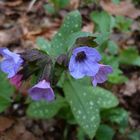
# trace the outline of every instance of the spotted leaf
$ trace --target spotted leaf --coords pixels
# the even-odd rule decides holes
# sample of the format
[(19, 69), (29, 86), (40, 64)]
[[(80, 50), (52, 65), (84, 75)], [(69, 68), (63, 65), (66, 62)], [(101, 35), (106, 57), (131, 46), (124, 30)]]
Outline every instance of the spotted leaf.
[(58, 56), (61, 54), (66, 53), (67, 49), (67, 46), (68, 48), (66, 41), (67, 43), (67, 39), (69, 39), (69, 35), (70, 36), (74, 33), (79, 32), (81, 29), (81, 16), (79, 12), (78, 11), (74, 11), (72, 12), (71, 12), (66, 16), (62, 25), (58, 32), (54, 37), (52, 40), (51, 45), (52, 52), (53, 56), (57, 57)]
[(99, 113), (101, 109), (108, 109), (117, 106), (118, 102), (117, 98), (109, 91), (99, 87), (94, 88), (94, 87), (90, 85), (89, 80), (90, 79), (85, 78), (81, 80), (76, 80), (70, 77), (70, 76), (66, 76), (68, 77), (66, 81), (64, 83), (64, 87), (63, 87), (66, 98), (71, 107), (73, 113), (75, 117), (75, 118), (81, 127), (82, 127), (86, 134), (88, 134), (90, 138), (92, 138), (94, 137), (99, 126), (100, 120), (100, 115)]
[(101, 109), (106, 109), (114, 107), (118, 105), (118, 101), (116, 97), (109, 91), (99, 87), (93, 88), (94, 87), (90, 87), (86, 90), (90, 90), (88, 91), (93, 93), (91, 93), (93, 96), (94, 100), (98, 105), (100, 108)]
[(36, 43), (41, 50), (45, 52), (49, 55), (51, 56), (51, 45), (49, 41), (42, 37), (38, 37), (36, 41)]
[(64, 90), (66, 98), (70, 105), (73, 113), (75, 117), (75, 118), (79, 124), (83, 129), (87, 135), (91, 138), (93, 138), (98, 128), (100, 122), (99, 109), (99, 108), (96, 102), (94, 102), (91, 91), (87, 90), (87, 88), (86, 88), (79, 83), (78, 80), (75, 80), (69, 77), (65, 82), (64, 86)]
[(32, 102), (29, 106), (27, 110), (27, 115), (32, 118), (41, 119), (47, 119), (51, 118), (57, 114), (61, 107), (63, 107), (65, 105), (65, 101), (62, 97), (58, 96), (56, 100), (48, 103), (49, 102), (43, 101), (38, 101)]

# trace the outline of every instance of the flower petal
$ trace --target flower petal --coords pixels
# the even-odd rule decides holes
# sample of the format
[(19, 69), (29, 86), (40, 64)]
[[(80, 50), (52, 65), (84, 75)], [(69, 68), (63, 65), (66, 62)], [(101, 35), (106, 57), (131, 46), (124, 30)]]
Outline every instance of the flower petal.
[(75, 55), (76, 57), (77, 53), (84, 51), (87, 57), (91, 59), (93, 60), (91, 61), (97, 61), (97, 62), (101, 60), (101, 56), (98, 51), (94, 48), (93, 48), (86, 46), (82, 46), (84, 47), (80, 47), (73, 50), (74, 57)]
[(15, 86), (17, 89), (21, 86), (22, 82), (22, 77), (24, 76), (20, 74), (16, 74), (16, 75), (9, 79), (11, 84)]
[(83, 65), (75, 61), (75, 58), (72, 54), (69, 64), (69, 71), (72, 76), (76, 79), (78, 79), (84, 77), (85, 73), (84, 75), (82, 68), (83, 70), (82, 66)]
[(16, 72), (13, 67), (14, 65), (13, 60), (11, 59), (6, 59), (2, 61), (0, 65), (1, 69), (4, 73), (8, 74), (8, 78), (9, 78), (13, 77), (16, 73)]
[(85, 75), (86, 76), (95, 76), (99, 70), (99, 64), (98, 63), (93, 61), (88, 60), (84, 62), (83, 68), (83, 72)]
[[(0, 49), (0, 53), (3, 57), (8, 58), (6, 59), (13, 57), (11, 58), (15, 57), (12, 55), (14, 54), (16, 53), (14, 53), (10, 51), (6, 48), (2, 48)], [(16, 54), (16, 55), (17, 55), (18, 54)]]
[(31, 96), (32, 100), (38, 101), (42, 99), (43, 99), (43, 92), (44, 94), (43, 90), (37, 88), (33, 88), (28, 91), (30, 96)]
[[(71, 75), (76, 79), (83, 78), (85, 76), (95, 76), (99, 70), (99, 64), (97, 63), (100, 59), (101, 61), (101, 57), (97, 50), (93, 48), (85, 46), (81, 47), (80, 47), (73, 50), (73, 53), (70, 59), (69, 66), (69, 70)], [(86, 55), (87, 58), (84, 60), (80, 62), (78, 61), (76, 61), (77, 54), (81, 52), (84, 51)]]
[(83, 65), (78, 63), (77, 63), (76, 67), (72, 70), (74, 71), (70, 71), (70, 73), (75, 79), (79, 79), (84, 77), (85, 75), (83, 68)]
[(47, 80), (43, 80), (41, 81), (33, 87), (44, 89), (51, 88), (50, 85), (50, 83), (48, 82), (45, 81)]
[(6, 48), (0, 48), (0, 53), (4, 58), (1, 63), (1, 67), (2, 71), (8, 74), (8, 78), (10, 78), (14, 76), (18, 71), (20, 67), (23, 62), (23, 60), (20, 56), (20, 55), (17, 54), (10, 51)]
[[(0, 48), (0, 53), (3, 57), (7, 57), (7, 50), (9, 54), (10, 51), (6, 48)], [(9, 55), (8, 54), (8, 56), (9, 56)]]
[(107, 65), (100, 65), (99, 72), (93, 77), (92, 78), (92, 83), (95, 87), (97, 84), (98, 83), (104, 83), (107, 79), (108, 74), (112, 73), (113, 71), (112, 67)]
[(55, 97), (54, 93), (51, 87), (50, 88), (50, 83), (44, 80), (42, 81), (41, 81), (33, 87), (28, 90), (28, 92), (32, 99), (38, 101), (38, 100), (42, 100), (43, 99), (48, 101), (52, 101)]
[(94, 48), (87, 47), (89, 48), (87, 49), (86, 50), (86, 54), (89, 60), (90, 59), (93, 61), (97, 61), (98, 63), (101, 59), (101, 56), (98, 51)]
[(47, 94), (44, 94), (44, 98), (48, 101), (51, 101), (55, 99), (55, 96), (53, 90), (49, 89), (48, 88)]

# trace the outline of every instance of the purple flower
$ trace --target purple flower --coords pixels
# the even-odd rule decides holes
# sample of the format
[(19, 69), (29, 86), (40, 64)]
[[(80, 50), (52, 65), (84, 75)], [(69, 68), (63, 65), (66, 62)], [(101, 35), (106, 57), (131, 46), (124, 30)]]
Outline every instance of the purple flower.
[(22, 83), (22, 79), (23, 75), (19, 74), (17, 74), (11, 78), (10, 79), (10, 83), (16, 87), (18, 89), (19, 89)]
[(55, 96), (53, 91), (50, 85), (50, 83), (45, 80), (43, 80), (41, 81), (34, 86), (28, 90), (28, 92), (32, 99), (36, 101), (44, 99), (45, 100), (50, 101), (54, 100)]
[(10, 51), (6, 48), (0, 48), (0, 53), (4, 58), (0, 64), (0, 67), (3, 72), (7, 74), (8, 74), (8, 78), (10, 78), (14, 76), (18, 71), (20, 67), (23, 62), (23, 60), (20, 56), (19, 54), (14, 53)]
[(99, 53), (96, 49), (90, 47), (84, 46), (82, 47), (81, 47), (74, 49), (72, 55), (70, 59), (69, 66), (69, 70), (71, 75), (76, 79), (83, 78), (85, 76), (95, 76), (99, 70), (99, 65), (98, 63), (101, 59), (101, 57)]
[(112, 73), (113, 71), (112, 67), (107, 65), (103, 65), (101, 64), (99, 65), (100, 67), (98, 73), (94, 76), (92, 78), (92, 83), (95, 87), (97, 84), (98, 83), (104, 83), (107, 79), (108, 74)]

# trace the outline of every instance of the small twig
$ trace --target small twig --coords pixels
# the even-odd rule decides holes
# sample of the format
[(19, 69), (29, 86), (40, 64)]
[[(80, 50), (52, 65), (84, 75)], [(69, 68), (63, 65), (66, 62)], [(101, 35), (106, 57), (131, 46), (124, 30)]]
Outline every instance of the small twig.
[(30, 3), (28, 8), (27, 11), (28, 13), (30, 11), (37, 0), (32, 0)]

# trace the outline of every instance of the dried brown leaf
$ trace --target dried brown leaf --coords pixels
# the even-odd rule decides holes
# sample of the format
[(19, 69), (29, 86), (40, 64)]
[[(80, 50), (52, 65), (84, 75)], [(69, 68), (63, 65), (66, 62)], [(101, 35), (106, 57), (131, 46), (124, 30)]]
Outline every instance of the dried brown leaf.
[(2, 133), (4, 134), (0, 135), (0, 140), (20, 140), (18, 139), (23, 140), (38, 140), (32, 133), (27, 130), (26, 131), (25, 125), (21, 122), (16, 122), (13, 126), (6, 131)]
[(100, 2), (100, 4), (104, 10), (108, 12), (113, 15), (116, 15), (127, 16), (133, 19), (135, 19), (140, 16), (140, 10), (135, 8), (133, 4), (129, 1), (123, 1), (118, 4), (115, 4), (111, 2), (107, 2), (103, 0)]
[(12, 126), (14, 122), (15, 121), (6, 117), (2, 117), (1, 115), (0, 120), (0, 133), (4, 132), (4, 131)]
[(23, 1), (21, 0), (13, 0), (15, 1), (11, 0), (13, 1), (4, 2), (0, 2), (0, 4), (6, 6), (13, 7), (21, 5)]
[(94, 28), (94, 24), (93, 23), (89, 23), (83, 27), (82, 30), (82, 31), (86, 32), (90, 32), (93, 33)]
[(80, 4), (80, 0), (71, 0), (70, 3), (70, 4), (69, 8), (72, 9), (73, 9), (73, 10), (78, 8)]
[(0, 31), (0, 46), (6, 46), (12, 43), (14, 43), (18, 41), (23, 35), (23, 31), (21, 27), (17, 25), (17, 26), (14, 27), (10, 29)]
[(123, 95), (131, 96), (137, 92), (138, 91), (140, 91), (140, 77), (138, 77), (135, 73), (130, 80), (129, 78), (129, 81), (125, 83), (124, 87), (121, 89), (121, 93), (123, 93)]

